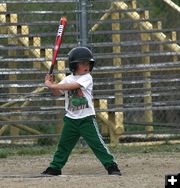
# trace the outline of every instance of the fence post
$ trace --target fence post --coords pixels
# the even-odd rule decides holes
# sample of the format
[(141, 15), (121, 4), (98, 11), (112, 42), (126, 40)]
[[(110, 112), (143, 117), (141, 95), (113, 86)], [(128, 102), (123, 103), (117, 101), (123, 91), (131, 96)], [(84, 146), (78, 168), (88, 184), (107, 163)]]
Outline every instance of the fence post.
[[(162, 22), (160, 21), (156, 21), (158, 22), (153, 23), (153, 28), (159, 30), (163, 29), (162, 28)], [(160, 44), (159, 47), (160, 52), (163, 52), (164, 50), (164, 45), (162, 44)]]
[[(123, 117), (123, 112), (114, 112), (109, 114), (109, 120), (114, 121), (116, 127), (115, 128), (115, 132), (114, 136), (117, 137), (117, 138), (113, 140), (117, 140), (115, 141), (118, 142), (118, 137), (124, 132)], [(113, 77), (116, 79), (117, 77), (120, 81), (116, 81), (116, 84), (114, 85), (114, 89), (118, 91), (116, 92), (115, 90), (115, 106), (121, 106), (123, 103), (123, 99), (122, 95), (119, 95), (119, 92), (122, 91), (122, 82), (121, 84), (122, 74), (121, 72), (117, 72), (119, 73), (114, 73)], [(113, 34), (112, 37), (112, 42), (116, 43), (120, 43), (120, 34)], [(113, 59), (113, 65), (116, 66), (121, 66), (121, 59), (118, 57)], [(112, 30), (115, 31), (119, 31), (120, 29), (120, 24), (116, 23), (112, 23)], [(120, 18), (120, 17), (119, 13), (112, 13), (111, 16), (112, 20), (119, 20)], [(121, 48), (120, 46), (116, 46), (114, 47), (113, 48), (113, 53), (119, 53), (121, 52)]]
[[(22, 35), (28, 35), (29, 33), (29, 26), (25, 25), (21, 25), (23, 26), (18, 26), (20, 27), (20, 31)], [(23, 37), (19, 39), (21, 40), (19, 41), (22, 41), (24, 45), (24, 46), (28, 47), (29, 45), (29, 37)], [(31, 51), (27, 50), (24, 50), (24, 54), (25, 56), (29, 56), (30, 55), (29, 52)]]
[(80, 46), (87, 46), (88, 42), (88, 33), (87, 18), (87, 0), (80, 0), (79, 7), (80, 14), (79, 18), (80, 28), (79, 27), (80, 31)]
[[(108, 101), (105, 99), (99, 99), (99, 108), (103, 110), (103, 109), (107, 109), (108, 107)], [(109, 127), (106, 127), (108, 126), (104, 124), (101, 128), (101, 134), (107, 136), (109, 133)], [(107, 112), (100, 112), (100, 113), (105, 119), (109, 119), (107, 118), (109, 117)]]
[[(7, 11), (7, 7), (5, 3), (0, 3), (0, 12), (6, 12)], [(4, 14), (0, 14), (0, 23), (6, 23), (6, 15)], [(10, 125), (8, 125), (3, 125), (0, 130), (0, 137), (4, 132), (9, 126)], [(0, 33), (3, 33), (1, 34), (6, 33), (6, 31), (7, 27), (0, 27)]]
[[(32, 50), (36, 57), (39, 58), (41, 57), (41, 50), (37, 48), (41, 46), (41, 38), (39, 37), (33, 37), (31, 43), (32, 41), (32, 46), (36, 47), (38, 47)], [(39, 70), (41, 69), (41, 63), (39, 62), (35, 62), (37, 61), (33, 62), (33, 68), (35, 68)]]
[[(149, 80), (151, 76), (151, 72), (146, 72), (148, 71), (144, 72), (143, 73), (143, 77), (144, 75), (145, 82), (143, 86), (145, 90), (144, 94), (145, 94), (144, 98), (145, 112), (144, 111), (145, 118), (145, 122), (149, 123), (153, 123), (153, 114), (152, 109), (145, 109), (148, 108), (152, 108), (152, 104), (151, 89), (151, 81), (149, 81)], [(149, 33), (142, 33), (141, 36), (141, 40), (145, 42), (151, 40), (151, 38)], [(150, 48), (148, 44), (143, 44), (141, 48), (142, 53), (148, 53), (150, 50)], [(152, 136), (152, 133), (149, 133), (153, 131), (153, 126), (147, 125), (149, 126), (146, 126), (147, 135), (148, 137)], [(144, 56), (146, 57), (142, 57), (142, 63), (145, 64), (150, 64), (150, 56)], [(143, 19), (148, 19), (149, 17), (149, 12), (147, 11), (146, 10), (142, 16), (141, 14), (142, 18)], [(142, 29), (141, 26), (140, 29)]]
[[(17, 14), (10, 14), (7, 18), (7, 22), (12, 23), (17, 23)], [(13, 126), (10, 127), (10, 132), (11, 136), (17, 136), (19, 133), (19, 129)], [(17, 26), (8, 26), (8, 33), (12, 33), (10, 32), (13, 31), (13, 33), (18, 34), (18, 30)], [(8, 44), (11, 45), (18, 45), (18, 41), (17, 38), (8, 38)], [(8, 52), (8, 56), (12, 57), (16, 57), (16, 50), (11, 50), (11, 48)], [(9, 62), (8, 65), (9, 68), (16, 68), (16, 63), (14, 62)], [(9, 75), (8, 78), (9, 80), (13, 80), (13, 81), (17, 80), (17, 76), (15, 75)], [(17, 88), (9, 88), (9, 93), (17, 93)], [(11, 120), (17, 120), (15, 116), (11, 116)], [(16, 141), (12, 139), (12, 142), (14, 142)]]
[[(7, 7), (5, 3), (0, 3), (0, 12), (6, 12), (7, 11)], [(0, 14), (0, 23), (6, 23), (6, 14)], [(0, 33), (5, 33), (6, 31), (6, 27), (0, 27)]]
[[(177, 39), (177, 35), (176, 31), (172, 31), (171, 33), (170, 40), (174, 41), (175, 44)], [(174, 62), (178, 61), (178, 55), (175, 55), (171, 58), (173, 58), (173, 62)]]

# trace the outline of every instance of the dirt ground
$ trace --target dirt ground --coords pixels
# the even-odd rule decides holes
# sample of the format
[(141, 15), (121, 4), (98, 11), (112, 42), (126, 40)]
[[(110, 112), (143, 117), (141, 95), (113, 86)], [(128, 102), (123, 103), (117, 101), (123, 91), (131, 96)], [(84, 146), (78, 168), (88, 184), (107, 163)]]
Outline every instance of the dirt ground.
[(103, 167), (93, 154), (90, 153), (86, 154), (75, 154), (75, 153), (70, 156), (69, 160), (63, 169), (63, 175), (56, 177), (41, 177), (37, 178), (21, 177), (7, 177), (10, 175), (28, 174), (31, 173), (38, 174), (44, 170), (47, 166), (51, 160), (52, 156), (48, 155), (42, 156), (21, 156), (9, 157), (5, 159), (0, 159), (0, 187), (3, 188), (70, 188), (140, 188), (163, 188), (165, 185), (165, 174), (177, 174), (180, 170), (180, 153), (176, 153), (136, 154), (115, 154), (116, 159), (121, 169), (122, 173), (122, 177), (116, 176), (108, 176), (106, 172)]

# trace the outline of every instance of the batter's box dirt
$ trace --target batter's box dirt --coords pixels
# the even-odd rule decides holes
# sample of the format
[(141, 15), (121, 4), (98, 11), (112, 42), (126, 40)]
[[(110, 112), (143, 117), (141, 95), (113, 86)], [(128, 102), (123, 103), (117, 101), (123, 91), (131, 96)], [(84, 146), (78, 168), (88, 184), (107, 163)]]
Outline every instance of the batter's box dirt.
[[(175, 153), (164, 153), (128, 154), (124, 154), (116, 153), (115, 156), (122, 172), (122, 176), (109, 176), (104, 168), (96, 158), (93, 154), (72, 154), (69, 159), (62, 171), (63, 175), (61, 176), (45, 177), (41, 177), (41, 176), (40, 173), (46, 169), (48, 165), (52, 158), (53, 157), (49, 155), (39, 156), (21, 156), (9, 157), (4, 159), (0, 159), (0, 188), (54, 188), (58, 187), (73, 188), (119, 188), (131, 188), (129, 187), (138, 188), (161, 188), (165, 187), (165, 174), (175, 174), (179, 173), (180, 169), (179, 162), (180, 157), (180, 153)], [(40, 175), (39, 178), (35, 175)]]

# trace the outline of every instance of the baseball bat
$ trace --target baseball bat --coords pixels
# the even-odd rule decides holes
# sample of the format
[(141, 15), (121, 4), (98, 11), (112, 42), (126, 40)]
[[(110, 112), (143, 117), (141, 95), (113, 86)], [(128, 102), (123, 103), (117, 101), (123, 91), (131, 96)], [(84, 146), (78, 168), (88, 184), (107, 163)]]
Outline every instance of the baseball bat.
[(67, 20), (66, 17), (62, 17), (59, 22), (59, 24), (58, 31), (57, 31), (55, 43), (53, 56), (51, 66), (49, 72), (49, 74), (52, 74), (53, 72), (55, 62), (57, 57), (58, 51), (61, 45), (63, 36), (64, 34), (65, 29), (67, 24)]

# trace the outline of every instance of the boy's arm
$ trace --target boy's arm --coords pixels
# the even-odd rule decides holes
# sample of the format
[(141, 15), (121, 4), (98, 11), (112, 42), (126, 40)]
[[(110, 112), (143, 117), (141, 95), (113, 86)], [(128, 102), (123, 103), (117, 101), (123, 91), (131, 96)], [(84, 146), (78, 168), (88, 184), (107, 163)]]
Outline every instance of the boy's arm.
[[(54, 96), (59, 96), (63, 94), (64, 94), (64, 92), (60, 90), (54, 89), (52, 89), (52, 92)], [(48, 80), (53, 83), (54, 81), (54, 76), (52, 75), (46, 75), (45, 80), (45, 81)]]
[(75, 82), (71, 83), (65, 83), (61, 84), (53, 83), (51, 79), (51, 76), (50, 75), (46, 75), (45, 80), (45, 85), (49, 88), (53, 90), (72, 90), (80, 88), (81, 86), (80, 84)]

